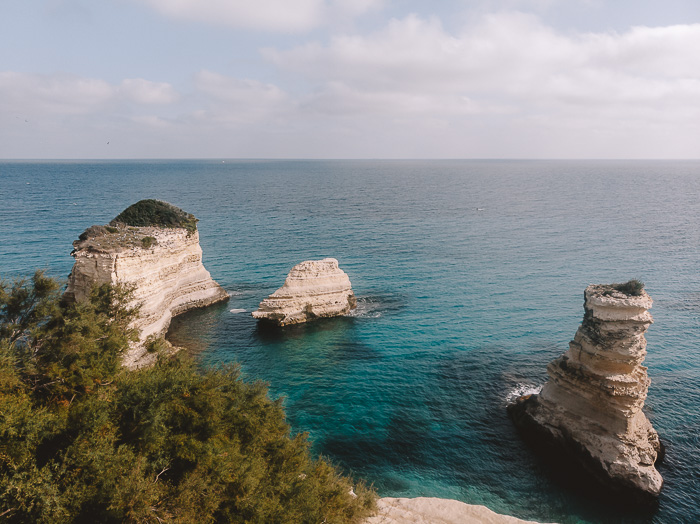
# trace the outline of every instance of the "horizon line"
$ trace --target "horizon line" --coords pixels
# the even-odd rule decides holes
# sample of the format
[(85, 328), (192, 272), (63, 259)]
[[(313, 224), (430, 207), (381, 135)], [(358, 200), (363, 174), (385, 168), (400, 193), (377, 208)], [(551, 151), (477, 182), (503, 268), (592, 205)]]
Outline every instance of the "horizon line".
[(365, 157), (361, 158), (339, 157), (226, 157), (134, 157), (112, 158), (94, 157), (52, 158), (0, 158), (0, 162), (73, 162), (96, 161), (228, 161), (234, 162), (239, 161), (700, 161), (700, 157), (690, 158), (679, 157), (647, 158), (580, 158), (558, 157), (461, 157), (420, 157), (416, 158), (402, 157)]

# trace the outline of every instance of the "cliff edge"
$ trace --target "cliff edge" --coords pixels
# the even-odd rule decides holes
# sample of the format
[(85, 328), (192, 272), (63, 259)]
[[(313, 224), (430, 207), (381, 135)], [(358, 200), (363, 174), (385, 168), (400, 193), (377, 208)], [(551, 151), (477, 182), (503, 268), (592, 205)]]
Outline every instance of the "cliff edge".
[(123, 359), (126, 367), (138, 367), (151, 361), (144, 345), (147, 337), (165, 335), (173, 316), (195, 308), (207, 306), (227, 299), (228, 295), (212, 278), (202, 263), (202, 253), (194, 216), (164, 202), (153, 200), (143, 200), (129, 207), (106, 226), (91, 226), (73, 244), (75, 248), (71, 254), (75, 259), (65, 296), (78, 300), (86, 299), (93, 285), (106, 283), (133, 286), (134, 301), (141, 304), (140, 316), (133, 326), (139, 330), (140, 340)]
[(584, 292), (584, 318), (567, 352), (548, 365), (549, 380), (539, 394), (521, 397), (507, 410), (525, 439), (541, 447), (562, 450), (574, 458), (610, 490), (637, 498), (652, 499), (659, 495), (664, 480), (654, 466), (663, 452), (657, 433), (642, 410), (650, 381), (647, 375), (647, 368), (641, 365), (646, 355), (645, 333), (653, 319), (647, 310), (652, 306), (652, 300), (637, 280), (625, 284), (589, 285)]
[(532, 521), (526, 521), (510, 516), (498, 514), (483, 506), (471, 505), (455, 500), (425, 497), (409, 498), (388, 498), (380, 498), (377, 503), (377, 514), (365, 520), (362, 524), (463, 524), (467, 523), (480, 524), (536, 524)]
[(302, 323), (319, 318), (345, 315), (356, 306), (356, 300), (347, 274), (339, 268), (337, 260), (332, 257), (317, 261), (306, 261), (296, 265), (290, 271), (283, 286), (261, 302), (258, 309), (251, 314), (256, 319), (273, 322), (280, 326)]

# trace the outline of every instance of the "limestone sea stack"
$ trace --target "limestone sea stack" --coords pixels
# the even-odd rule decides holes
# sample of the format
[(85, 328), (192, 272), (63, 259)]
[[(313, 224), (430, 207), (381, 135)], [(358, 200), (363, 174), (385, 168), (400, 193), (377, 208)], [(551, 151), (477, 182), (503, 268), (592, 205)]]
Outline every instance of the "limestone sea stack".
[(589, 285), (584, 292), (584, 318), (567, 352), (548, 365), (549, 379), (539, 394), (522, 397), (508, 408), (509, 414), (524, 437), (541, 448), (562, 450), (574, 458), (608, 488), (634, 498), (651, 499), (659, 495), (664, 480), (654, 466), (663, 451), (658, 435), (642, 410), (650, 381), (647, 375), (647, 368), (641, 365), (646, 355), (645, 333), (653, 319), (647, 310), (652, 306), (652, 298), (644, 291), (642, 282), (632, 281), (625, 284)]
[(202, 263), (202, 252), (195, 217), (170, 204), (155, 200), (143, 200), (129, 207), (108, 225), (89, 227), (73, 244), (75, 248), (71, 254), (75, 259), (66, 291), (67, 297), (79, 300), (85, 299), (94, 285), (106, 283), (133, 286), (134, 301), (141, 304), (140, 315), (133, 325), (139, 330), (140, 340), (124, 358), (124, 366), (137, 367), (146, 363), (148, 355), (143, 345), (148, 337), (165, 335), (172, 317), (198, 307), (203, 307), (227, 299), (228, 295), (213, 279)]
[(257, 311), (252, 312), (254, 318), (275, 323), (280, 326), (302, 323), (319, 318), (340, 316), (346, 314), (356, 306), (356, 300), (347, 274), (339, 268), (337, 260), (332, 257), (317, 261), (305, 261), (293, 267), (289, 273), (283, 286), (261, 302)]

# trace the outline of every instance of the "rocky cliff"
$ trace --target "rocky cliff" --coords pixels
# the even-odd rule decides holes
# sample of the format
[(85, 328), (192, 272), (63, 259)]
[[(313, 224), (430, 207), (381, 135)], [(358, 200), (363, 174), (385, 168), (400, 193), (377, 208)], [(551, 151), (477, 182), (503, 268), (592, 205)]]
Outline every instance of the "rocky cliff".
[(641, 365), (646, 355), (645, 332), (653, 320), (648, 311), (653, 301), (636, 280), (626, 284), (587, 286), (584, 295), (584, 318), (567, 352), (549, 364), (547, 369), (549, 377), (540, 394), (520, 398), (509, 409), (509, 414), (525, 438), (544, 447), (552, 445), (572, 456), (606, 486), (629, 495), (656, 497), (664, 482), (654, 466), (662, 449), (656, 432), (642, 410), (650, 381), (645, 367)]
[[(168, 225), (148, 226), (131, 226), (115, 219), (110, 226), (93, 226), (84, 232), (74, 244), (75, 250), (71, 253), (75, 260), (69, 279), (66, 295), (70, 298), (81, 300), (88, 296), (93, 285), (102, 283), (125, 284), (134, 288), (134, 301), (141, 304), (140, 317), (134, 324), (140, 333), (140, 341), (124, 358), (124, 364), (129, 367), (137, 367), (149, 361), (143, 344), (150, 335), (161, 336), (167, 331), (172, 317), (188, 310), (209, 305), (227, 299), (228, 295), (212, 278), (202, 263), (202, 253), (194, 218), (188, 215), (192, 220), (183, 228), (177, 221)], [(180, 213), (185, 213), (173, 206), (169, 207)]]
[(254, 318), (273, 322), (281, 326), (306, 322), (317, 318), (338, 316), (346, 314), (357, 305), (347, 274), (338, 267), (338, 260), (331, 258), (327, 258), (319, 261), (305, 261), (293, 267), (289, 273), (283, 286), (261, 302), (258, 310), (252, 313)]

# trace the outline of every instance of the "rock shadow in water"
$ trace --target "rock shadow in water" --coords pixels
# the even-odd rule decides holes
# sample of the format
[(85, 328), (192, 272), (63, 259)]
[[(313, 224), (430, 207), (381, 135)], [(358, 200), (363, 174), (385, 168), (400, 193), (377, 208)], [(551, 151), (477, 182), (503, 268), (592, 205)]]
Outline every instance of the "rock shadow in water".
[(281, 327), (272, 322), (266, 321), (257, 321), (254, 331), (254, 337), (263, 343), (278, 343), (312, 336), (323, 332), (344, 331), (352, 328), (354, 320), (352, 318), (342, 317), (324, 318), (299, 324), (295, 324)]
[(208, 338), (206, 335), (213, 332), (220, 321), (221, 316), (228, 310), (228, 302), (221, 302), (202, 308), (194, 309), (172, 318), (169, 328), (166, 334), (166, 339), (175, 346), (185, 348), (189, 354), (197, 355), (209, 349)]
[(374, 292), (370, 291), (369, 293), (356, 297), (357, 301), (356, 309), (351, 310), (348, 316), (357, 318), (368, 319), (378, 318), (399, 313), (407, 307), (408, 301), (406, 297), (402, 295), (383, 292)]
[(343, 466), (352, 470), (361, 471), (372, 470), (372, 480), (376, 483), (382, 483), (382, 470), (399, 471), (405, 467), (431, 469), (432, 460), (430, 456), (430, 439), (426, 438), (430, 433), (430, 422), (424, 418), (412, 417), (404, 412), (395, 412), (381, 433), (370, 435), (365, 433), (352, 435), (332, 435), (316, 443), (322, 453), (330, 455)]

